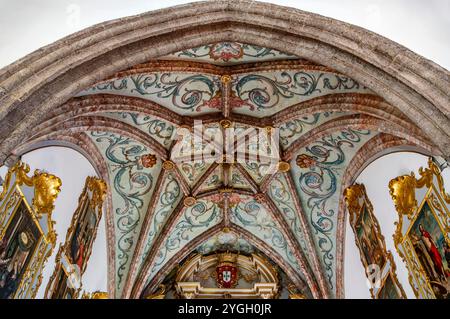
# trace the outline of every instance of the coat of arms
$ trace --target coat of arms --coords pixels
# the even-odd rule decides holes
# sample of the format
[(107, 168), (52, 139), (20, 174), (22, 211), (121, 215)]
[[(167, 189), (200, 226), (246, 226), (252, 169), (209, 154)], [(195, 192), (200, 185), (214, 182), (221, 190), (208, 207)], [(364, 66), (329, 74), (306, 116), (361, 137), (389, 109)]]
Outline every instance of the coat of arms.
[(238, 277), (238, 269), (235, 265), (236, 255), (229, 253), (224, 253), (219, 255), (219, 262), (216, 268), (216, 279), (217, 283), (220, 288), (231, 288), (237, 285)]

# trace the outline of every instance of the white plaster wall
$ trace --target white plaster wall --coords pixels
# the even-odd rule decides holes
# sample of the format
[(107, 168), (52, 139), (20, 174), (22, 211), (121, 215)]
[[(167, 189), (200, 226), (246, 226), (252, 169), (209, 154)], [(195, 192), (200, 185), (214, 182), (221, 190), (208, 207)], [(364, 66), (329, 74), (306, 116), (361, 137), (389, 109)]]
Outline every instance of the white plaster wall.
[[(428, 167), (428, 157), (419, 154), (407, 152), (400, 152), (384, 156), (376, 160), (367, 167), (360, 175), (355, 182), (365, 184), (368, 196), (372, 203), (374, 208), (374, 213), (380, 225), (381, 230), (385, 238), (387, 249), (392, 252), (397, 268), (397, 275), (399, 280), (403, 287), (408, 298), (414, 299), (415, 297), (408, 280), (408, 274), (404, 263), (396, 251), (393, 240), (393, 236), (395, 229), (394, 223), (399, 219), (391, 197), (389, 193), (388, 184), (390, 180), (400, 175), (410, 174), (411, 170), (415, 172), (417, 177), (419, 167)], [(344, 269), (345, 291), (346, 298), (371, 298), (367, 284), (363, 268), (355, 242), (354, 234), (347, 219), (345, 244)], [(448, 193), (450, 189), (450, 169), (446, 168), (442, 173), (444, 178), (444, 183)]]
[[(49, 279), (55, 267), (55, 257), (60, 245), (65, 241), (66, 233), (78, 204), (78, 198), (84, 186), (85, 180), (87, 176), (96, 176), (95, 171), (87, 159), (77, 152), (71, 149), (62, 147), (48, 147), (30, 152), (22, 157), (22, 161), (30, 165), (31, 173), (36, 169), (44, 170), (61, 178), (62, 182), (61, 191), (55, 203), (55, 209), (52, 215), (54, 221), (56, 222), (55, 227), (57, 234), (57, 242), (55, 248), (44, 269), (42, 283), (36, 297), (42, 299)], [(107, 273), (106, 240), (104, 218), (102, 216), (99, 226), (97, 237), (93, 245), (93, 249), (89, 264), (83, 277), (83, 290), (91, 292), (97, 290), (107, 291)], [(3, 179), (7, 171), (7, 167), (0, 167), (0, 175)]]

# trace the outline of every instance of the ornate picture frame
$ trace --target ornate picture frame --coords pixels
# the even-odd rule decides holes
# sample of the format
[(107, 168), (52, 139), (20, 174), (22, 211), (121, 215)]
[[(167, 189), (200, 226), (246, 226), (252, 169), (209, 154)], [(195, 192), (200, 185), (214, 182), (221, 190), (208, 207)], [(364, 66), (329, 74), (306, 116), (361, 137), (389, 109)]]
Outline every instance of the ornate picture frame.
[(360, 253), (360, 258), (365, 270), (366, 276), (372, 284), (369, 289), (373, 299), (405, 299), (406, 295), (396, 275), (396, 266), (391, 252), (386, 249), (385, 239), (381, 232), (378, 221), (373, 212), (373, 206), (369, 199), (364, 184), (355, 184), (344, 190), (344, 195), (349, 215), (349, 221), (355, 236), (355, 241)]
[(42, 282), (42, 271), (47, 260), (52, 253), (56, 243), (56, 234), (53, 227), (54, 223), (51, 216), (56, 198), (60, 191), (61, 181), (58, 177), (35, 169), (33, 176), (28, 176), (30, 169), (28, 165), (19, 161), (7, 171), (0, 195), (0, 299), (27, 299), (34, 298)]
[(445, 192), (443, 180), (438, 167), (430, 158), (428, 162), (428, 168), (419, 168), (420, 177), (416, 178), (414, 171), (409, 175), (400, 176), (390, 181), (389, 185), (390, 193), (394, 202), (399, 218), (393, 238), (397, 251), (405, 263), (409, 273), (409, 281), (417, 298), (430, 299), (450, 298), (450, 241), (449, 237), (450, 231), (450, 195)]
[(106, 183), (102, 180), (98, 178), (89, 176), (86, 179), (84, 188), (78, 199), (78, 206), (74, 213), (69, 227), (66, 236), (64, 244), (60, 246), (56, 258), (56, 265), (45, 291), (45, 298), (52, 299), (77, 299), (81, 291), (82, 287), (81, 277), (85, 271), (92, 250), (92, 246), (95, 240), (99, 223), (102, 216), (102, 208), (107, 188)]

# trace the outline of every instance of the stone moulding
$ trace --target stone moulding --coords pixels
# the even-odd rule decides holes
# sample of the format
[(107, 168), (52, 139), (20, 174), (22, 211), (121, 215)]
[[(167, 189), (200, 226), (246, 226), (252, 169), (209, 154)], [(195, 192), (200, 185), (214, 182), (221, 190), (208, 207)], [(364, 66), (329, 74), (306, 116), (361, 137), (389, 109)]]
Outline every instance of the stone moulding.
[(210, 1), (189, 4), (107, 22), (85, 29), (33, 53), (0, 70), (0, 86), (2, 90), (0, 118), (0, 137), (4, 142), (0, 150), (0, 162), (4, 161), (13, 149), (29, 132), (28, 128), (36, 126), (49, 110), (65, 102), (82, 88), (131, 66), (181, 50), (207, 43), (222, 41), (239, 41), (272, 48), (289, 54), (293, 54), (333, 68), (351, 76), (377, 93), (409, 117), (411, 121), (421, 126), (430, 139), (438, 146), (447, 159), (450, 155), (449, 84), (449, 72), (436, 64), (387, 39), (358, 27), (314, 14), (290, 8), (250, 1)]
[[(82, 90), (119, 72), (178, 51), (209, 43), (224, 41), (238, 41), (275, 49), (319, 64), (350, 76), (379, 95), (386, 104), (386, 109), (393, 112), (381, 112), (379, 118), (387, 122), (403, 122), (422, 129), (421, 136), (415, 141), (427, 145), (445, 158), (450, 159), (450, 134), (449, 105), (450, 87), (449, 72), (436, 64), (383, 37), (358, 27), (314, 14), (295, 9), (251, 1), (230, 0), (197, 2), (102, 23), (66, 37), (35, 52), (0, 70), (0, 141), (0, 164), (12, 158), (23, 141), (30, 141), (34, 133), (29, 127), (39, 127), (48, 133), (43, 140), (52, 134), (47, 131), (51, 123), (45, 122), (52, 113)], [(343, 297), (342, 285), (338, 285), (336, 296)], [(338, 283), (342, 271), (337, 271)], [(242, 115), (232, 115), (238, 118), (247, 118)], [(111, 250), (109, 259), (115, 254)], [(111, 298), (114, 293), (109, 288)], [(177, 123), (182, 117), (176, 117)], [(111, 261), (109, 267), (115, 267)]]

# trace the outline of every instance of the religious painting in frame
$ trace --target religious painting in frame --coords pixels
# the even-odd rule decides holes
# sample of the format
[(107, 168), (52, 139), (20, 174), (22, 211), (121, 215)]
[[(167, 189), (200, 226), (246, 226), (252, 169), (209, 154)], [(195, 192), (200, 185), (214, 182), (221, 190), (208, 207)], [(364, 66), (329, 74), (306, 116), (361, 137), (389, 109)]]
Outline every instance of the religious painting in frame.
[(403, 288), (398, 281), (396, 274), (396, 267), (391, 252), (387, 251), (384, 237), (381, 232), (379, 224), (374, 214), (372, 205), (367, 195), (364, 184), (355, 184), (345, 189), (344, 194), (349, 214), (349, 221), (355, 236), (355, 241), (360, 253), (360, 258), (370, 285), (369, 289), (373, 299), (401, 299), (406, 298)]
[(8, 170), (0, 195), (0, 299), (25, 299), (34, 298), (42, 280), (42, 270), (56, 243), (56, 234), (53, 229), (54, 223), (51, 218), (51, 214), (54, 208), (54, 202), (61, 188), (61, 180), (56, 176), (36, 170), (33, 176), (29, 177), (29, 166), (20, 162)]
[(81, 299), (109, 299), (109, 296), (107, 292), (97, 291), (90, 293), (84, 292), (82, 295)]
[[(63, 253), (63, 248), (61, 245), (56, 256), (56, 264), (54, 272), (50, 279), (49, 283), (46, 288), (45, 297), (54, 299), (73, 299), (77, 298), (81, 288), (80, 283), (80, 274), (78, 270), (72, 267), (70, 262)], [(50, 297), (47, 295), (49, 292), (51, 288), (52, 294)]]
[(400, 299), (404, 297), (399, 294), (398, 286), (396, 282), (396, 280), (393, 276), (391, 272), (390, 271), (386, 277), (385, 277), (381, 286), (378, 290), (376, 295), (376, 299)]
[(83, 190), (79, 197), (77, 209), (74, 212), (70, 226), (67, 232), (64, 244), (60, 246), (56, 258), (56, 264), (54, 272), (47, 286), (45, 294), (45, 298), (54, 299), (74, 299), (78, 298), (82, 287), (81, 278), (86, 268), (96, 236), (98, 225), (102, 215), (102, 207), (106, 192), (106, 183), (101, 179), (94, 177), (87, 177)]
[(416, 178), (413, 172), (409, 175), (400, 176), (390, 181), (389, 187), (399, 218), (394, 236), (394, 242), (399, 253), (408, 268), (409, 281), (417, 298), (430, 299), (450, 299), (450, 242), (449, 238), (450, 228), (450, 196), (445, 191), (442, 177), (438, 167), (430, 158), (428, 162), (428, 168), (419, 168), (420, 177)]

